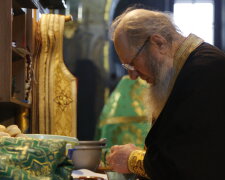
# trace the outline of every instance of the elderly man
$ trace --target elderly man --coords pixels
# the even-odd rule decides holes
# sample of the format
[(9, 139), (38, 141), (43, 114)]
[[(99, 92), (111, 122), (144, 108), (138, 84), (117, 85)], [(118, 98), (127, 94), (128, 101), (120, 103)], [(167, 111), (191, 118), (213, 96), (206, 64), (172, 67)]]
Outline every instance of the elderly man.
[(145, 140), (146, 150), (141, 150), (131, 144), (113, 146), (107, 160), (112, 169), (121, 173), (134, 173), (155, 180), (225, 180), (225, 54), (215, 47), (205, 42), (200, 38), (191, 33), (188, 37), (182, 36), (176, 28), (176, 27), (165, 13), (141, 9), (129, 9), (117, 18), (113, 23), (113, 39), (116, 50), (120, 58), (123, 67), (127, 69), (131, 78), (135, 80), (138, 76), (150, 83), (149, 101), (153, 110), (152, 115), (154, 123)]

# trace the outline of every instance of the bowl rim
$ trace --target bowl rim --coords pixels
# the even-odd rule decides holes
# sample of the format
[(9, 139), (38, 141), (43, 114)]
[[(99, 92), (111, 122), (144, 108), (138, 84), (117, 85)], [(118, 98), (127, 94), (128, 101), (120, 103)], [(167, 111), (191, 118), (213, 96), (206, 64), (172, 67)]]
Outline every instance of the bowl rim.
[(93, 150), (97, 149), (96, 150), (104, 148), (104, 146), (87, 146), (79, 145), (75, 145), (77, 146), (73, 146), (75, 147), (69, 150), (78, 150), (82, 149), (83, 150), (88, 149), (86, 150), (95, 149)]
[(104, 145), (105, 146), (107, 142), (105, 141), (107, 141), (106, 138), (103, 138), (97, 141), (98, 140), (88, 140), (90, 141), (83, 140), (77, 142), (81, 145)]
[(95, 141), (79, 141), (79, 144), (105, 144), (105, 142)]

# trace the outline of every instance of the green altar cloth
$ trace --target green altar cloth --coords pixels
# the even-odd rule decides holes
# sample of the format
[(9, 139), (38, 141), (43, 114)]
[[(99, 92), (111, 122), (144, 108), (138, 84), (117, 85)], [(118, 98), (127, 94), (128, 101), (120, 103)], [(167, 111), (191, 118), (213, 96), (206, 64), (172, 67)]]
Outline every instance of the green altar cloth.
[(128, 76), (124, 76), (120, 81), (115, 89), (112, 93), (104, 106), (100, 116), (99, 121), (97, 128), (96, 139), (107, 138), (107, 147), (106, 152), (112, 145), (119, 144), (124, 144), (131, 143), (136, 145), (142, 148), (144, 147), (144, 141), (147, 134), (151, 126), (151, 122), (148, 117), (148, 109), (144, 98), (147, 94), (149, 85), (144, 81), (138, 78), (137, 80), (131, 80)]
[(28, 138), (22, 138), (4, 137), (0, 137), (0, 179), (3, 180), (56, 180), (64, 180), (71, 179), (71, 174), (73, 167), (71, 163), (67, 158), (65, 153), (66, 147), (66, 141), (62, 140), (43, 140)]

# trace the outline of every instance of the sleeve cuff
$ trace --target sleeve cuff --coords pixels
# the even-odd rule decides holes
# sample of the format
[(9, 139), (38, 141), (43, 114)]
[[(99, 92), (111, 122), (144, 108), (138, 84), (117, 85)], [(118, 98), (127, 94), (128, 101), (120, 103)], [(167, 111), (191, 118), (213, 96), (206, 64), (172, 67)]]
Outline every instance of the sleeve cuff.
[(137, 174), (143, 177), (145, 177), (149, 178), (144, 169), (144, 165), (143, 162), (145, 154), (145, 151), (143, 150), (136, 150), (132, 152), (131, 153), (128, 160), (128, 167), (129, 171), (135, 174)]

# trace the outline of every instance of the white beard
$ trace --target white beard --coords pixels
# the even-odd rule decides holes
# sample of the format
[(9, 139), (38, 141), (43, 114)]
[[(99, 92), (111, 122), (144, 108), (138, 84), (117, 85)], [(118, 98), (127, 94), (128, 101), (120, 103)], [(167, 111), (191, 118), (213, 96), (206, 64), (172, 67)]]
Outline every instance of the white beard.
[[(150, 114), (150, 118), (151, 116), (153, 121), (157, 119), (157, 118), (161, 112), (166, 102), (169, 95), (168, 93), (169, 85), (170, 81), (174, 74), (174, 68), (170, 68), (166, 63), (159, 63), (153, 58), (151, 58), (151, 64), (149, 64), (151, 70), (153, 70), (154, 68), (153, 75), (154, 73), (155, 83), (151, 85), (150, 84), (148, 99), (147, 97), (148, 102), (147, 102)], [(161, 61), (164, 62), (169, 62), (167, 61)]]

